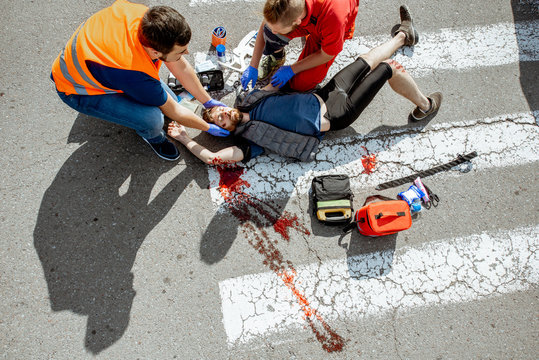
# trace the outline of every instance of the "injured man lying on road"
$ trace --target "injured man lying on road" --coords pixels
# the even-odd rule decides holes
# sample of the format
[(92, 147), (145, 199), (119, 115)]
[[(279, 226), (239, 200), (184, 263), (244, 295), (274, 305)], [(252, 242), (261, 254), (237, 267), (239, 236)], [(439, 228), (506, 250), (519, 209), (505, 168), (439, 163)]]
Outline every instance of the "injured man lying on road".
[(206, 111), (203, 116), (206, 120), (234, 133), (234, 145), (215, 152), (210, 151), (190, 138), (184, 127), (172, 121), (168, 127), (168, 135), (185, 145), (198, 158), (209, 164), (224, 164), (242, 161), (246, 162), (266, 151), (305, 161), (313, 160), (320, 140), (325, 132), (344, 129), (355, 121), (387, 81), (394, 91), (408, 99), (416, 106), (410, 114), (411, 119), (417, 121), (427, 121), (437, 114), (443, 96), (438, 92), (433, 93), (427, 97), (420, 91), (415, 82), (402, 66), (390, 57), (400, 46), (415, 44), (409, 42), (407, 32), (415, 31), (412, 26), (397, 32), (392, 39), (362, 55), (335, 75), (325, 86), (310, 93), (285, 93), (272, 90), (254, 90), (246, 96), (241, 105), (236, 108), (224, 107), (215, 107)]

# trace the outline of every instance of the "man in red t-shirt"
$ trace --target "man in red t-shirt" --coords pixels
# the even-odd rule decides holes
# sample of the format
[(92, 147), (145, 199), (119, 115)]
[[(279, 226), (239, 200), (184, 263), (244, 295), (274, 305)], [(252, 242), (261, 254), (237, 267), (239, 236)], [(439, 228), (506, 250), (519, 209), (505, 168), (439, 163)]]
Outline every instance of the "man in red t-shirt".
[[(242, 75), (241, 82), (244, 90), (251, 81), (253, 88), (257, 80), (264, 80), (271, 76), (272, 85), (280, 87), (288, 83), (287, 87), (297, 91), (307, 91), (312, 89), (324, 79), (336, 56), (341, 52), (345, 40), (352, 38), (355, 26), (355, 20), (358, 10), (359, 0), (266, 0), (264, 8), (264, 20), (261, 25), (257, 37), (253, 54), (250, 65)], [(285, 53), (284, 48), (290, 40), (297, 37), (306, 37), (306, 42), (297, 62), (289, 66), (283, 66), (285, 59)], [(258, 68), (262, 54), (267, 55), (262, 61), (260, 72)]]

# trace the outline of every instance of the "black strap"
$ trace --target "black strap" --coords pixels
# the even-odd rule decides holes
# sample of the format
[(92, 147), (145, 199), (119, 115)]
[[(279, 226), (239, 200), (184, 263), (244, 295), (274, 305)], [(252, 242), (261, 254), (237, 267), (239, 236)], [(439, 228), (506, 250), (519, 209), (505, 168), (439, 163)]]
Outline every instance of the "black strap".
[[(397, 212), (392, 216), (402, 217), (406, 215), (406, 213), (404, 212)], [(378, 220), (384, 216), (384, 213), (382, 212), (378, 213), (380, 214), (375, 215), (375, 219)]]
[(437, 173), (443, 171), (448, 170), (457, 165), (461, 164), (470, 160), (478, 155), (476, 151), (475, 151), (465, 155), (458, 155), (457, 159), (442, 165), (437, 166), (427, 170), (421, 171), (415, 174), (397, 179), (380, 184), (374, 189), (378, 190), (382, 190), (398, 186), (412, 181), (419, 177), (423, 178)]
[(353, 229), (355, 227), (357, 223), (356, 221), (352, 221), (343, 228), (343, 233), (346, 233)]

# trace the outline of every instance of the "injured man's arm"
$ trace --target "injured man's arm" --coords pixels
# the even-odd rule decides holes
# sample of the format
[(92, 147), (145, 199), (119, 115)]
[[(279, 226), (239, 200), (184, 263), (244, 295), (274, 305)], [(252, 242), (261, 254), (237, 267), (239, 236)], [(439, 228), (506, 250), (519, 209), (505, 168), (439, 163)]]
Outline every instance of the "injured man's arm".
[(194, 155), (207, 164), (215, 165), (235, 163), (244, 159), (244, 153), (238, 146), (231, 146), (215, 152), (209, 150), (192, 139), (189, 136), (184, 126), (180, 125), (173, 121), (169, 124), (167, 132), (169, 136), (180, 142)]

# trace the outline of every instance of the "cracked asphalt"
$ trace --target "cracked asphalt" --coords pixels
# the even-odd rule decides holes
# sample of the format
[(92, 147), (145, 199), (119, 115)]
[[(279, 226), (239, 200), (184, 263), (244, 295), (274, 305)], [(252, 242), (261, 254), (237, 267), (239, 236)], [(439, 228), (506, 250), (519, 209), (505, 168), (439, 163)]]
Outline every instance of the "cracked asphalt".
[[(182, 147), (178, 163), (161, 162), (132, 131), (73, 112), (58, 99), (49, 76), (52, 62), (80, 22), (113, 0), (87, 2), (7, 0), (0, 4), (3, 20), (0, 31), (3, 44), (0, 66), (0, 134), (2, 141), (0, 208), (0, 357), (7, 359), (412, 359), (536, 359), (539, 348), (538, 179), (539, 49), (537, 0), (452, 1), (418, 1), (408, 3), (422, 37), (415, 49), (404, 49), (395, 55), (426, 93), (441, 91), (445, 98), (439, 113), (429, 124), (408, 123), (407, 117), (412, 106), (385, 86), (352, 127), (326, 136), (314, 163), (293, 163), (273, 155), (259, 157), (246, 166), (225, 169), (206, 166)], [(437, 208), (423, 209), (408, 231), (382, 238), (369, 238), (316, 222), (309, 199), (310, 181), (318, 174), (341, 171), (350, 175), (357, 209), (368, 195), (379, 194), (394, 197), (407, 185), (375, 192), (377, 184), (453, 160), (457, 154), (476, 150), (480, 154), (469, 164), (423, 179), (441, 199)], [(189, 1), (143, 1), (147, 5), (165, 4), (175, 7), (186, 17), (193, 31), (189, 58), (191, 62), (209, 54), (211, 29), (219, 25), (226, 27), (229, 50), (250, 31), (259, 28), (262, 1), (193, 0)], [(389, 37), (389, 30), (398, 20), (398, 2), (391, 0), (361, 1), (354, 39), (348, 42), (330, 72), (335, 73), (368, 47)], [(189, 131), (195, 138), (213, 149), (228, 141)], [(230, 87), (213, 95), (232, 105), (234, 98)], [(298, 56), (299, 43), (293, 42), (288, 57)], [(232, 85), (238, 74), (226, 71), (227, 85)], [(375, 160), (373, 172), (364, 165)]]

